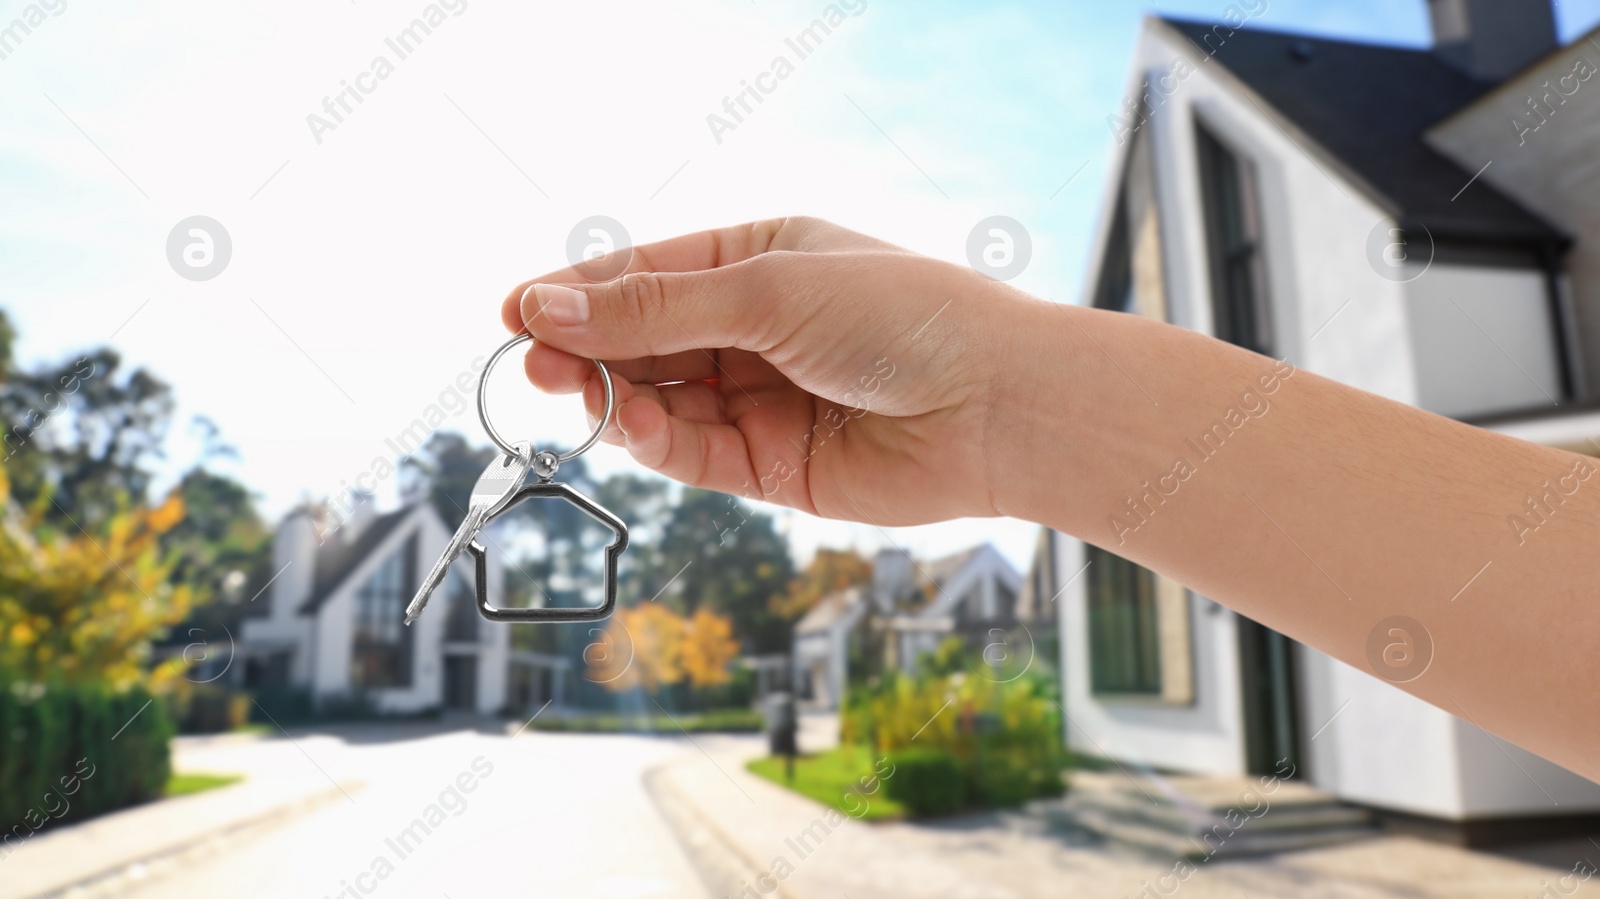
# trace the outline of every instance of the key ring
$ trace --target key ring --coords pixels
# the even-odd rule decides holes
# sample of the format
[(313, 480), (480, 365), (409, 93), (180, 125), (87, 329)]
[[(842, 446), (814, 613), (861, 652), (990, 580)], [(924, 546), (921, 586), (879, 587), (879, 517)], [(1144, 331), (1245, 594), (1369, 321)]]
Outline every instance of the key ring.
[[(431, 593), (444, 581), (453, 563), (464, 552), (475, 559), (475, 597), (480, 615), (493, 621), (511, 622), (594, 621), (608, 617), (615, 607), (618, 584), (618, 560), (628, 543), (628, 528), (623, 521), (571, 485), (552, 481), (558, 466), (593, 447), (610, 421), (614, 410), (614, 391), (607, 368), (598, 360), (593, 360), (603, 379), (606, 401), (604, 412), (594, 432), (581, 445), (564, 454), (535, 450), (529, 442), (510, 444), (494, 429), (487, 415), (485, 386), (490, 372), (501, 357), (514, 346), (533, 339), (529, 333), (521, 333), (498, 348), (489, 359), (480, 378), (477, 398), (479, 417), (486, 433), (502, 453), (490, 462), (472, 489), (465, 518), (405, 610), (405, 624), (411, 624), (421, 613)], [(572, 505), (614, 534), (605, 551), (601, 604), (589, 607), (519, 608), (497, 608), (489, 602), (486, 551), (477, 538), (491, 522), (525, 500), (534, 498), (558, 499)], [(540, 477), (538, 483), (523, 483), (530, 469)]]
[[(532, 449), (533, 470), (543, 482), (551, 480), (560, 464), (574, 458), (591, 449), (600, 438), (612, 418), (614, 409), (614, 388), (604, 363), (594, 358), (593, 363), (601, 374), (605, 396), (605, 410), (595, 429), (585, 441), (570, 451), (560, 454)], [(521, 332), (502, 345), (490, 356), (480, 377), (477, 395), (477, 409), (481, 424), (491, 441), (509, 456), (519, 456), (520, 450), (503, 438), (490, 422), (487, 410), (486, 386), (489, 375), (500, 358), (517, 345), (534, 340), (529, 332)]]

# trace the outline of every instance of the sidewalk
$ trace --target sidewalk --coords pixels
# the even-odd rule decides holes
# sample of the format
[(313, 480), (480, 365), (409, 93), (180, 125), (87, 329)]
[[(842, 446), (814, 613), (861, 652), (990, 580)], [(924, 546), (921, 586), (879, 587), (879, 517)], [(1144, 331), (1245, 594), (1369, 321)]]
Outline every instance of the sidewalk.
[[(175, 748), (175, 767), (177, 771), (245, 774), (245, 782), (179, 798), (157, 801), (44, 832), (20, 845), (0, 863), (0, 899), (41, 899), (69, 894), (80, 897), (117, 894), (157, 870), (217, 850), (258, 827), (273, 824), (333, 800), (345, 801), (345, 792), (355, 793), (361, 784), (351, 781), (336, 783), (315, 771), (285, 770), (270, 752), (251, 752), (254, 740), (227, 737), (198, 740), (182, 740)], [(249, 763), (254, 756), (266, 763)]]
[(1301, 897), (1505, 897), (1537, 894), (1573, 871), (1580, 849), (1553, 853), (1547, 866), (1396, 836), (1383, 836), (1343, 846), (1250, 859), (1198, 862), (1181, 877), (1178, 860), (1107, 845), (1091, 837), (1052, 833), (1036, 820), (1014, 813), (969, 815), (932, 824), (863, 824), (850, 819), (830, 830), (822, 806), (745, 772), (744, 762), (765, 750), (756, 740), (700, 740), (704, 752), (666, 764), (648, 775), (650, 790), (698, 863), (705, 857), (722, 857), (721, 870), (706, 876), (715, 896), (739, 897), (747, 886), (751, 897), (795, 899), (922, 897), (929, 899), (1016, 899), (1068, 895), (1107, 897), (1171, 895), (1181, 888), (1184, 897), (1292, 896)]

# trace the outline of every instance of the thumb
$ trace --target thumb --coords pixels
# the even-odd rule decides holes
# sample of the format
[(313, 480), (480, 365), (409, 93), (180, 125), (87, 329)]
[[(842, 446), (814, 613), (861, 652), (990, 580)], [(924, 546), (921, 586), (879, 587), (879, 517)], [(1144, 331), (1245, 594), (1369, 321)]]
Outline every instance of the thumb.
[(769, 276), (771, 265), (760, 256), (730, 266), (691, 272), (634, 272), (607, 282), (568, 285), (537, 283), (523, 293), (520, 312), (529, 331), (538, 340), (574, 355), (607, 359), (630, 359), (665, 355), (693, 349), (732, 347), (760, 352), (777, 342), (782, 336), (780, 319), (786, 318), (778, 287), (783, 281)]

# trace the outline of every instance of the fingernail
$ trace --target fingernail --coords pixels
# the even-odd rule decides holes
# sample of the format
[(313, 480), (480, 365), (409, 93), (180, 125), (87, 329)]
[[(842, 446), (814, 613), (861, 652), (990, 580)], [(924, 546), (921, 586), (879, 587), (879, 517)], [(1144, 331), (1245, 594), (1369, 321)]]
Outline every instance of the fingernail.
[(624, 403), (619, 405), (613, 418), (614, 424), (625, 439), (631, 438), (628, 428), (623, 424), (623, 407), (628, 404)]
[(588, 321), (590, 311), (587, 296), (583, 291), (559, 285), (545, 284), (536, 284), (533, 289), (540, 306), (540, 311), (547, 320), (558, 326), (573, 326), (580, 325)]

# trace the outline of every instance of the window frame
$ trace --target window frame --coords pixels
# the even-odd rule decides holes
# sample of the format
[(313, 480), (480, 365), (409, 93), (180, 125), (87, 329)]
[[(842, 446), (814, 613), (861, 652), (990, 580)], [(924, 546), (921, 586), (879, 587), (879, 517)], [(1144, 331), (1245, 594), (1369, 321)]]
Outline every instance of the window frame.
[(417, 588), (418, 534), (414, 531), (386, 556), (357, 588), (353, 597), (349, 674), (351, 688), (357, 692), (378, 689), (406, 689), (414, 686), (414, 628), (403, 626), (404, 609)]
[(1087, 573), (1085, 604), (1087, 618), (1090, 692), (1093, 696), (1161, 699), (1164, 695), (1160, 618), (1155, 573), (1116, 554), (1086, 543)]
[(1263, 221), (1261, 179), (1254, 159), (1239, 150), (1197, 115), (1194, 122), (1196, 171), (1200, 196), (1212, 322), (1212, 336), (1263, 355), (1273, 356), (1273, 329)]

